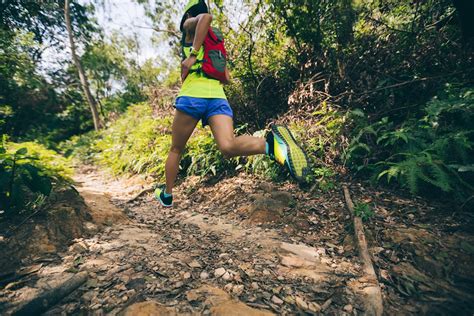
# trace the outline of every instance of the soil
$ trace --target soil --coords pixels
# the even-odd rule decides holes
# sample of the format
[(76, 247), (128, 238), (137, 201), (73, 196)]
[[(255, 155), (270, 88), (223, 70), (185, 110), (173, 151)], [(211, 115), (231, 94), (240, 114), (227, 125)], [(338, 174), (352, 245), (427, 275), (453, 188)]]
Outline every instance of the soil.
[[(364, 280), (353, 241), (352, 220), (346, 208), (341, 190), (307, 192), (290, 182), (276, 184), (243, 174), (210, 185), (190, 176), (175, 190), (175, 204), (173, 208), (163, 208), (148, 194), (127, 203), (137, 193), (151, 184), (144, 178), (114, 179), (93, 167), (81, 167), (76, 177), (77, 187), (89, 208), (88, 213), (97, 229), (75, 237), (66, 251), (56, 247), (54, 258), (25, 261), (23, 265), (32, 272), (4, 285), (0, 292), (0, 313), (9, 315), (23, 302), (80, 271), (87, 271), (90, 277), (86, 283), (51, 309), (45, 314), (142, 315), (201, 314), (222, 315), (322, 314), (353, 315), (364, 313), (363, 289), (370, 281)], [(376, 215), (365, 223), (370, 250), (383, 293), (385, 314), (472, 314), (474, 310), (472, 290), (474, 282), (473, 259), (473, 236), (468, 215), (451, 213), (420, 199), (409, 199), (388, 191), (376, 191), (367, 186), (351, 182), (350, 187), (355, 203), (362, 201), (372, 206)], [(468, 220), (460, 221), (458, 216), (464, 216)]]

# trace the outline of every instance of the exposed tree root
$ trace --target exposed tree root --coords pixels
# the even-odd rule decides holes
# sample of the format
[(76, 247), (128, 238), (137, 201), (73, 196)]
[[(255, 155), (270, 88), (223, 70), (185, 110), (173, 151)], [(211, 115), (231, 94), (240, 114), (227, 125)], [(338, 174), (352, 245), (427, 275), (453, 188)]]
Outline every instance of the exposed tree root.
[(31, 300), (21, 305), (12, 315), (37, 315), (42, 313), (48, 310), (52, 306), (59, 302), (63, 298), (68, 295), (83, 284), (88, 278), (88, 274), (86, 271), (78, 273), (59, 285), (50, 289), (43, 293), (35, 297)]
[(343, 187), (344, 195), (347, 207), (351, 213), (354, 223), (354, 231), (359, 251), (359, 256), (363, 264), (363, 270), (365, 275), (363, 278), (365, 283), (369, 283), (362, 291), (366, 294), (366, 299), (364, 303), (366, 307), (366, 315), (383, 315), (383, 304), (381, 291), (373, 265), (368, 250), (367, 242), (365, 236), (363, 224), (361, 217), (355, 216), (354, 209), (354, 205), (350, 196), (349, 189), (344, 185)]

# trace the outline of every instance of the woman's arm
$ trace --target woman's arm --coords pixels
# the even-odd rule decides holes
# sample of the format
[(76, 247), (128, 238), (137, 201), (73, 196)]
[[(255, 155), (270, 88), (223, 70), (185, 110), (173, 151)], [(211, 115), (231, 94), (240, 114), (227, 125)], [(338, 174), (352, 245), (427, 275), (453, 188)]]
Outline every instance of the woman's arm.
[[(195, 50), (199, 51), (203, 43), (206, 36), (212, 20), (212, 15), (205, 13), (207, 14), (201, 14), (193, 18), (190, 18), (186, 20), (183, 26), (186, 33), (190, 34), (194, 34), (193, 47)], [(181, 71), (181, 79), (184, 81), (188, 74), (191, 67), (195, 64), (196, 60), (196, 56), (192, 55), (187, 58), (181, 63), (182, 68)]]
[(231, 83), (230, 82), (230, 72), (227, 67), (226, 65), (225, 72), (225, 81), (222, 83), (227, 84)]

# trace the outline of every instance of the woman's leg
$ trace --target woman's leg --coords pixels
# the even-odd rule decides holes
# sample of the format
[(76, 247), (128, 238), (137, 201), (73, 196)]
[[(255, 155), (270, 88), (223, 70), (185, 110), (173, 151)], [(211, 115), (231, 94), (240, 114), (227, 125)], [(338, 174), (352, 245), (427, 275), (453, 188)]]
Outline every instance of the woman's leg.
[(178, 172), (181, 156), (187, 142), (198, 122), (198, 120), (193, 117), (178, 110), (176, 110), (172, 126), (172, 145), (165, 165), (166, 185), (166, 193), (171, 195)]
[(265, 139), (263, 138), (246, 135), (235, 137), (233, 127), (233, 120), (230, 116), (217, 114), (209, 118), (209, 124), (219, 149), (226, 158), (229, 158), (237, 156), (245, 156), (259, 154), (265, 154)]

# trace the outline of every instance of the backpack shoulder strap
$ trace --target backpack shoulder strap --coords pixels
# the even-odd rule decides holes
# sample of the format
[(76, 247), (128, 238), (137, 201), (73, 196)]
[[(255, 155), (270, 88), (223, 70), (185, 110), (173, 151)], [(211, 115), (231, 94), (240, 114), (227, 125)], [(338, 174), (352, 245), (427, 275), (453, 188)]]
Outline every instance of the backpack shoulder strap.
[(186, 58), (185, 52), (184, 50), (185, 46), (185, 42), (186, 34), (184, 30), (182, 33), (181, 42), (181, 46), (182, 60), (185, 60)]

